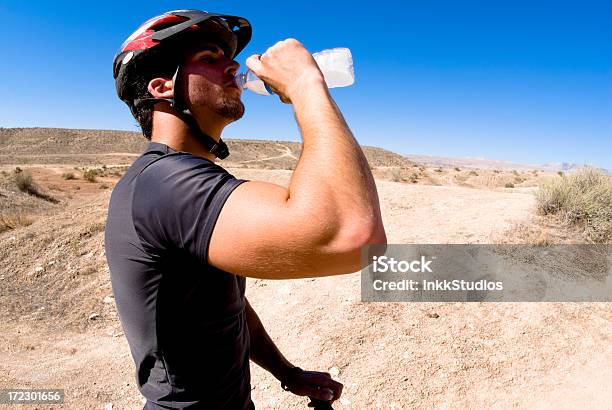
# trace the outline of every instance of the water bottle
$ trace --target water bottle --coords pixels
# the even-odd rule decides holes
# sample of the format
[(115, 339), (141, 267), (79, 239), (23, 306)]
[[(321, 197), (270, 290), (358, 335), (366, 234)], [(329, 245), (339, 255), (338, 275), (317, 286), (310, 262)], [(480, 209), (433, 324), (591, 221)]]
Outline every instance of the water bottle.
[[(312, 55), (324, 76), (325, 82), (328, 88), (351, 86), (354, 82), (354, 71), (351, 51), (347, 48), (333, 48), (314, 53)], [(250, 70), (245, 73), (241, 73), (236, 76), (236, 83), (243, 89), (248, 89), (260, 95), (269, 95), (274, 94), (272, 90)]]

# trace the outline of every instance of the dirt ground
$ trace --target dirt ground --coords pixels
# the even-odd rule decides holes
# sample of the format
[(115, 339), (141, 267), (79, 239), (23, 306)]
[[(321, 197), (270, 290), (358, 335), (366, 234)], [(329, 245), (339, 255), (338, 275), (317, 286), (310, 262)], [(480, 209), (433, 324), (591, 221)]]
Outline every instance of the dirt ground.
[[(612, 310), (609, 303), (360, 303), (360, 277), (357, 273), (338, 277), (289, 281), (248, 280), (247, 296), (280, 349), (295, 364), (307, 369), (328, 371), (345, 385), (343, 397), (333, 406), (337, 409), (525, 408), (612, 408), (612, 393), (609, 387), (612, 376)], [(104, 254), (103, 231), (110, 191), (117, 177), (110, 175), (92, 183), (80, 179), (66, 181), (60, 176), (74, 168), (60, 165), (31, 168), (35, 180), (61, 202), (43, 205), (31, 224), (0, 233), (0, 388), (64, 388), (66, 395), (65, 405), (39, 408), (94, 409), (141, 409), (143, 401), (135, 385), (133, 363), (115, 311)], [(490, 243), (517, 224), (528, 224), (534, 217), (534, 200), (529, 188), (484, 189), (462, 186), (435, 186), (377, 180), (389, 243)], [(252, 368), (252, 395), (258, 409), (305, 409), (308, 400), (283, 391), (277, 381), (253, 363)], [(244, 169), (231, 169), (237, 177), (287, 183), (291, 171)]]

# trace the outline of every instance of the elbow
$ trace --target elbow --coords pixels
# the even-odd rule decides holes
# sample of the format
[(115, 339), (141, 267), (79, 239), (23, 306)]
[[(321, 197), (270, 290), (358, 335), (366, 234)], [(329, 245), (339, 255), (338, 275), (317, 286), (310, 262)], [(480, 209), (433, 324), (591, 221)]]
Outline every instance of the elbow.
[(328, 245), (327, 251), (335, 255), (346, 263), (344, 269), (345, 273), (358, 271), (369, 264), (368, 256), (385, 254), (387, 244), (387, 239), (384, 227), (381, 220), (377, 218), (378, 219), (362, 220), (358, 223), (352, 223), (340, 229), (335, 237)]
[(374, 218), (368, 218), (353, 226), (354, 231), (352, 234), (354, 244), (359, 248), (366, 246), (373, 246), (375, 245), (386, 246), (387, 242), (386, 234), (382, 220), (379, 216)]

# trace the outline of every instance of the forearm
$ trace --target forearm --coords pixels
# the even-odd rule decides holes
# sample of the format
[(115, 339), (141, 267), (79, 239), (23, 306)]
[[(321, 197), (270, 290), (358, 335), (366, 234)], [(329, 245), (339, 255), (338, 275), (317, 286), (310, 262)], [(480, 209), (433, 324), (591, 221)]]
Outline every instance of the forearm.
[(246, 306), (245, 310), (250, 337), (250, 359), (273, 375), (279, 380), (283, 380), (284, 376), (289, 368), (294, 367), (281, 353), (267, 333), (257, 314), (246, 299)]
[(344, 227), (348, 224), (377, 228), (382, 227), (378, 197), (374, 180), (363, 152), (353, 136), (340, 111), (332, 99), (326, 87), (309, 86), (302, 91), (299, 98), (293, 98), (295, 116), (302, 133), (303, 147), (301, 156), (291, 180), (289, 188), (291, 201), (298, 206), (310, 207), (312, 212), (319, 213), (313, 217)]

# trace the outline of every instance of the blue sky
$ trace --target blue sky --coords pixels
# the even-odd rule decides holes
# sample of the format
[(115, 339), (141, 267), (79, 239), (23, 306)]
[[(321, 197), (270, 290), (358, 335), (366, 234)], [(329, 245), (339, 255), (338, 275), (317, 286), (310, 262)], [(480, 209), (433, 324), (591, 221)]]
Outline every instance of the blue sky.
[[(0, 0), (0, 14), (3, 18), (0, 73), (3, 91), (0, 114), (0, 127), (55, 127), (138, 130), (126, 106), (116, 97), (112, 75), (112, 59), (122, 41), (145, 20), (164, 11), (183, 8), (195, 8), (244, 16), (255, 26), (253, 40), (237, 60), (242, 64), (251, 53), (261, 52), (279, 40), (295, 36), (312, 51), (344, 45), (352, 50), (356, 74), (356, 85), (331, 91), (360, 143), (384, 147), (400, 153), (479, 157), (530, 163), (561, 162), (587, 163), (612, 169), (612, 2), (608, 1), (420, 2), (371, 2), (328, 1), (292, 2), (196, 1), (53, 2)], [(243, 119), (227, 128), (223, 137), (300, 140), (290, 107), (280, 103), (277, 98), (259, 96), (246, 91), (243, 96), (247, 111)]]

